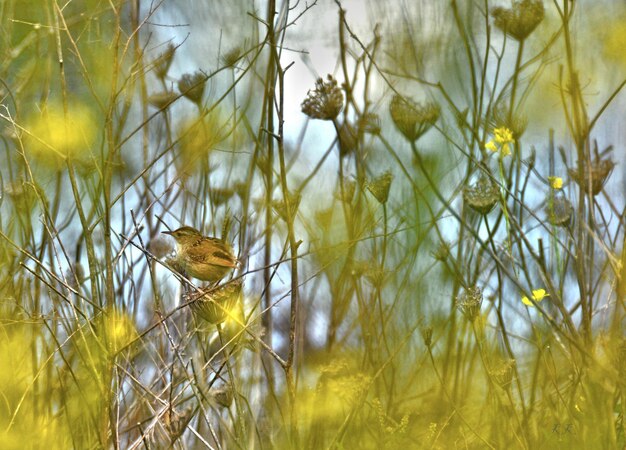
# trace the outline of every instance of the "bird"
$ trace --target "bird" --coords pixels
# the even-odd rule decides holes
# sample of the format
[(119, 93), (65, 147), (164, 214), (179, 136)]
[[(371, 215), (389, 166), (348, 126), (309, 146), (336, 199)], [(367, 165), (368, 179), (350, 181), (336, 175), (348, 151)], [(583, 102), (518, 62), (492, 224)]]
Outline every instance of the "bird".
[(188, 226), (184, 226), (173, 231), (165, 231), (161, 233), (174, 237), (176, 244), (176, 262), (187, 275), (200, 280), (216, 283), (223, 279), (229, 272), (238, 266), (239, 262), (235, 256), (232, 247), (226, 242), (221, 239), (205, 236), (195, 228)]

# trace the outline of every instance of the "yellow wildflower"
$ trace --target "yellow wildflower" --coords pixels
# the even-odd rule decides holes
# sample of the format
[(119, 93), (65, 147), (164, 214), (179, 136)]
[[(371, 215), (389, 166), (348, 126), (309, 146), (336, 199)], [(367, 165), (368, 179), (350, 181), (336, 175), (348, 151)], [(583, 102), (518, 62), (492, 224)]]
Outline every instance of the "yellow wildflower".
[[(536, 302), (540, 302), (546, 297), (550, 295), (546, 293), (545, 289), (537, 289), (532, 291), (532, 299)], [(526, 296), (522, 296), (522, 301), (525, 305), (530, 306), (534, 306), (532, 302)]]
[(563, 181), (561, 177), (555, 176), (548, 176), (548, 181), (550, 182), (550, 186), (554, 189), (558, 190), (562, 188), (563, 186)]
[(500, 157), (510, 156), (511, 152), (510, 144), (515, 142), (513, 138), (513, 134), (511, 130), (505, 127), (494, 128), (494, 139), (489, 141), (485, 144), (485, 148), (490, 151), (495, 152), (500, 151)]
[(494, 138), (497, 143), (504, 144), (514, 143), (513, 135), (511, 130), (505, 127), (502, 127), (494, 129)]

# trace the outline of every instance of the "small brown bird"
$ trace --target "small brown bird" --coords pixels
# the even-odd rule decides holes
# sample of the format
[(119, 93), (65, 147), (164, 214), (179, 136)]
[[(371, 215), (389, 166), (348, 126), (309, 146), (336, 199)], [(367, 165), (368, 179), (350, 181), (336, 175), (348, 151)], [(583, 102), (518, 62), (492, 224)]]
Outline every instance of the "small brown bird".
[(238, 261), (234, 255), (232, 247), (227, 243), (220, 239), (204, 236), (197, 230), (188, 226), (184, 226), (174, 231), (164, 231), (163, 234), (167, 234), (171, 236), (176, 240), (177, 248), (177, 261), (181, 267), (189, 276), (204, 281), (215, 282), (219, 281), (227, 275), (232, 269), (237, 267)]

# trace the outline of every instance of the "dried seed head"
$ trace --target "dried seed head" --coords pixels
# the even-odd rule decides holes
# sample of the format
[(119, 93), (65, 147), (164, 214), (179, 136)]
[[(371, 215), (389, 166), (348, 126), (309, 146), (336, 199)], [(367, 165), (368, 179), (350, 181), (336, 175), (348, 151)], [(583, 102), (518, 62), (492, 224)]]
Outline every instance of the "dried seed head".
[(420, 326), (420, 332), (425, 344), (428, 348), (430, 348), (432, 344), (433, 330), (432, 326), (428, 325), (424, 325)]
[(470, 322), (474, 322), (480, 313), (483, 298), (482, 291), (477, 285), (473, 287), (467, 288), (457, 297), (456, 302), (457, 306), (463, 313)]
[(361, 117), (359, 121), (360, 127), (364, 132), (369, 134), (376, 135), (380, 134), (381, 130), (381, 126), (380, 119), (377, 114), (371, 113), (367, 113)]
[(316, 82), (316, 88), (312, 91), (308, 91), (307, 96), (301, 105), (302, 112), (313, 119), (328, 120), (334, 120), (342, 110), (343, 106), (343, 95), (340, 88), (332, 75), (328, 75), (326, 83), (321, 77)]
[(198, 71), (192, 74), (186, 74), (182, 75), (178, 82), (178, 89), (180, 93), (194, 103), (199, 104), (202, 100), (205, 88), (207, 77), (202, 72)]
[(341, 187), (337, 189), (334, 196), (339, 200), (349, 204), (352, 200), (356, 191), (356, 181), (352, 180), (347, 180), (349, 181), (344, 181), (343, 188), (343, 198), (342, 193)]
[(173, 408), (168, 408), (163, 415), (163, 421), (165, 428), (169, 435), (171, 443), (172, 442), (176, 441), (184, 432), (193, 415), (193, 412), (191, 408), (187, 408), (181, 413), (176, 412)]
[(234, 192), (239, 196), (241, 200), (244, 200), (249, 190), (249, 186), (248, 183), (244, 182), (238, 182), (234, 183), (233, 188)]
[(481, 175), (477, 182), (468, 187), (465, 187), (463, 195), (465, 202), (475, 211), (484, 215), (489, 213), (493, 208), (500, 198), (500, 193), (497, 185), (484, 175)]
[(73, 289), (78, 290), (79, 286), (84, 282), (86, 278), (84, 269), (81, 263), (77, 263), (76, 265), (72, 265), (65, 273), (65, 277), (68, 283)]
[(232, 403), (234, 398), (233, 393), (232, 387), (228, 384), (224, 384), (223, 386), (216, 388), (210, 390), (210, 393), (215, 400), (217, 404), (224, 408), (228, 408)]
[(37, 191), (41, 189), (35, 184), (20, 179), (16, 179), (4, 185), (3, 193), (10, 198), (15, 209), (20, 212), (27, 212), (32, 210), (38, 200), (37, 195)]
[(384, 204), (387, 202), (391, 184), (393, 180), (393, 176), (391, 172), (387, 171), (380, 176), (368, 183), (366, 186), (370, 193), (377, 199), (379, 203)]
[(563, 197), (558, 197), (548, 201), (546, 208), (547, 218), (552, 225), (565, 227), (570, 225), (573, 214), (573, 206), (567, 198)]
[(451, 248), (449, 243), (445, 241), (441, 241), (436, 248), (431, 254), (436, 260), (444, 262), (449, 257)]
[(371, 266), (366, 270), (364, 274), (365, 278), (369, 281), (372, 286), (379, 288), (382, 286), (384, 282), (387, 277), (387, 274), (381, 266), (375, 265), (376, 266)]
[(326, 231), (330, 230), (332, 223), (333, 212), (333, 208), (328, 208), (324, 209), (315, 211), (315, 220), (317, 224), (322, 230)]
[(505, 359), (507, 360), (502, 360), (492, 366), (489, 372), (492, 377), (501, 387), (505, 389), (509, 387), (513, 377), (514, 369), (516, 363), (515, 359)]
[(160, 259), (164, 257), (173, 253), (174, 249), (173, 243), (171, 238), (167, 238), (161, 235), (159, 235), (153, 239), (149, 242), (148, 249), (155, 257)]
[(340, 126), (338, 135), (339, 139), (340, 156), (345, 156), (350, 154), (354, 152), (358, 145), (358, 133), (356, 129), (346, 121)]
[(155, 73), (159, 79), (163, 79), (166, 77), (172, 62), (176, 49), (176, 48), (172, 43), (168, 43), (168, 44), (164, 52), (159, 55), (153, 62), (154, 66)]
[(241, 57), (242, 52), (240, 47), (236, 47), (223, 54), (221, 59), (225, 67), (234, 67)]
[(161, 110), (165, 109), (178, 98), (178, 95), (173, 92), (167, 91), (163, 91), (165, 92), (156, 93), (149, 96), (147, 100), (150, 105), (156, 108)]
[(287, 203), (283, 200), (277, 201), (272, 202), (272, 205), (277, 214), (284, 220), (293, 219), (297, 212), (300, 203), (301, 197), (301, 193), (289, 193), (287, 197)]
[[(615, 165), (611, 158), (601, 159), (596, 157), (595, 161), (591, 163), (591, 167), (589, 169), (584, 163), (582, 168), (580, 165), (580, 161), (577, 162), (577, 167), (574, 169), (569, 169), (568, 172), (570, 176), (580, 187), (584, 192), (588, 192), (589, 186), (589, 178), (591, 174), (591, 191), (594, 196), (599, 194), (611, 173)], [(583, 175), (581, 180), (580, 174), (581, 170)]]
[(209, 193), (211, 199), (213, 203), (216, 207), (225, 204), (230, 201), (235, 194), (235, 190), (227, 188), (211, 188), (210, 195)]
[(523, 41), (530, 35), (544, 18), (544, 7), (541, 0), (522, 0), (520, 1), (513, 1), (511, 8), (507, 8), (497, 7), (492, 9), (491, 14), (493, 16), (495, 26), (518, 41)]
[(408, 141), (413, 142), (423, 135), (439, 118), (440, 111), (439, 106), (434, 103), (419, 104), (398, 95), (394, 95), (390, 104), (390, 114), (395, 125)]
[(237, 279), (221, 286), (203, 295), (196, 295), (192, 294), (190, 299), (192, 302), (190, 305), (194, 314), (212, 324), (218, 324), (224, 322), (232, 312), (242, 295), (242, 279)]

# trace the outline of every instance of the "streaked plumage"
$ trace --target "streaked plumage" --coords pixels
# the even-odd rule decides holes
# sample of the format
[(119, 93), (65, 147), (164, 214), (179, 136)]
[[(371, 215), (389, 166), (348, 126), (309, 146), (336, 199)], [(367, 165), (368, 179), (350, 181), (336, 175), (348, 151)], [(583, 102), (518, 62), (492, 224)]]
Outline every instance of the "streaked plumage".
[(204, 236), (197, 230), (187, 225), (176, 230), (162, 232), (171, 236), (176, 240), (177, 248), (177, 261), (189, 276), (206, 281), (215, 282), (220, 280), (226, 276), (232, 269), (237, 267), (238, 261), (234, 255), (232, 247), (227, 243), (220, 239)]

